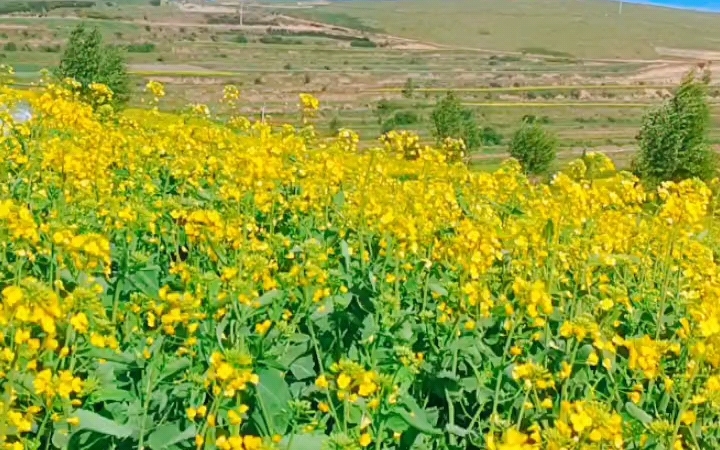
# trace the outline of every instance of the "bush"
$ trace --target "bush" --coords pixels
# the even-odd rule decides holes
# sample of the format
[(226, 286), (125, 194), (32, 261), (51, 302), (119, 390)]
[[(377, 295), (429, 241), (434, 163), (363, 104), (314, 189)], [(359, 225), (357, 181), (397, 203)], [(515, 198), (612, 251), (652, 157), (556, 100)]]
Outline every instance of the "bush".
[(367, 38), (362, 38), (364, 39), (357, 39), (350, 42), (350, 46), (352, 47), (365, 48), (376, 48), (377, 44)]
[(141, 43), (139, 44), (129, 44), (126, 46), (126, 50), (131, 53), (150, 53), (156, 50), (156, 45), (153, 43)]
[(501, 145), (502, 143), (503, 137), (494, 127), (486, 126), (481, 129), (480, 136), (483, 145)]
[(122, 106), (127, 102), (130, 91), (129, 77), (123, 60), (116, 48), (103, 45), (101, 34), (97, 28), (87, 29), (84, 24), (80, 24), (72, 32), (59, 66), (53, 71), (59, 79), (72, 78), (81, 83), (84, 95), (89, 95), (89, 86), (93, 83), (101, 83), (107, 85), (114, 93), (113, 102), (114, 106)]
[(247, 38), (245, 35), (239, 34), (234, 37), (233, 40), (236, 43), (244, 44), (248, 43), (248, 39)]
[(61, 47), (58, 43), (54, 45), (41, 45), (39, 48), (41, 51), (49, 53), (57, 53), (61, 51)]
[(381, 128), (382, 135), (388, 132), (402, 127), (416, 124), (420, 122), (420, 117), (416, 112), (412, 111), (397, 111), (393, 116), (384, 122)]
[(409, 99), (413, 97), (415, 90), (415, 84), (413, 79), (412, 78), (408, 78), (405, 83), (401, 92), (403, 96), (404, 97)]
[(8, 42), (3, 45), (3, 50), (10, 52), (13, 52), (17, 51), (17, 44), (11, 41), (9, 42)]
[(522, 126), (515, 133), (510, 144), (509, 149), (510, 155), (519, 161), (523, 167), (524, 171), (528, 174), (536, 175), (545, 173), (550, 167), (556, 156), (557, 144), (555, 137), (545, 130), (536, 121), (524, 121)]
[(465, 144), (468, 151), (474, 150), (480, 147), (482, 143), (480, 131), (473, 111), (462, 106), (459, 99), (450, 91), (442, 100), (438, 102), (432, 113), (431, 117), (434, 125), (433, 134), (439, 142), (449, 138), (462, 139)]
[(333, 135), (337, 135), (339, 131), (343, 126), (340, 120), (337, 116), (334, 116), (330, 121), (328, 125), (329, 132)]
[(264, 35), (258, 41), (264, 44), (277, 44), (294, 45), (298, 45), (302, 44), (302, 40), (292, 39), (286, 39), (281, 36), (273, 35)]
[(695, 177), (708, 180), (715, 174), (717, 165), (716, 158), (709, 145), (707, 136), (710, 119), (710, 111), (706, 96), (710, 79), (709, 72), (705, 72), (701, 80), (696, 80), (695, 73), (691, 71), (684, 79), (675, 96), (661, 107), (647, 114), (643, 119), (642, 127), (637, 138), (640, 149), (638, 158), (634, 164), (635, 171), (648, 182), (655, 183), (670, 180), (679, 180)]

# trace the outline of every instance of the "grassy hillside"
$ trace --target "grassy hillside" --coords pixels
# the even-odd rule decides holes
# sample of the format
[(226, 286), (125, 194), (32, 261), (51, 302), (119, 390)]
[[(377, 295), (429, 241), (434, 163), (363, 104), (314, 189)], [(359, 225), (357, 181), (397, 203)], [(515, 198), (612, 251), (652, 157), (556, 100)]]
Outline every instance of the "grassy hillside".
[(656, 47), (711, 50), (720, 50), (720, 32), (717, 15), (639, 5), (626, 4), (619, 16), (617, 3), (604, 0), (405, 0), (393, 1), (369, 0), (358, 2), (340, 2), (308, 9), (298, 9), (284, 12), (312, 19), (332, 22), (342, 25), (358, 23), (363, 27), (384, 30), (389, 33), (443, 44), (509, 51), (526, 51), (534, 53), (565, 54), (586, 58), (658, 58)]

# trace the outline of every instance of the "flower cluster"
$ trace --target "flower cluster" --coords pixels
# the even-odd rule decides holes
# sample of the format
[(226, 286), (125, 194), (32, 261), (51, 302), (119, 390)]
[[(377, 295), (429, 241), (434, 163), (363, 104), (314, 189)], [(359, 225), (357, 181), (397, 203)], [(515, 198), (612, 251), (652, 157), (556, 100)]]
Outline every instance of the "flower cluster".
[[(198, 105), (193, 116), (144, 110), (93, 109), (77, 93), (77, 84), (70, 79), (30, 91), (0, 88), (0, 102), (10, 108), (27, 101), (34, 116), (24, 123), (2, 118), (7, 131), (0, 140), (0, 405), (0, 448), (14, 449), (94, 445), (115, 448), (325, 449), (491, 448), (500, 450), (660, 448), (695, 449), (720, 448), (720, 220), (716, 217), (718, 182), (682, 181), (647, 190), (633, 174), (617, 171), (607, 157), (591, 153), (565, 167), (547, 183), (531, 182), (512, 159), (493, 172), (472, 171), (459, 162), (466, 152), (462, 141), (446, 140), (436, 148), (421, 146), (415, 133), (391, 132), (367, 148), (355, 131), (341, 130), (335, 138), (321, 139), (311, 125), (278, 127), (236, 116), (210, 116), (211, 106)], [(300, 105), (307, 120), (320, 108), (316, 98), (303, 94)], [(166, 93), (161, 83), (149, 82), (146, 90), (156, 104)], [(227, 87), (224, 104), (231, 106), (239, 99), (239, 90)], [(98, 98), (112, 99), (103, 86), (93, 85)]]

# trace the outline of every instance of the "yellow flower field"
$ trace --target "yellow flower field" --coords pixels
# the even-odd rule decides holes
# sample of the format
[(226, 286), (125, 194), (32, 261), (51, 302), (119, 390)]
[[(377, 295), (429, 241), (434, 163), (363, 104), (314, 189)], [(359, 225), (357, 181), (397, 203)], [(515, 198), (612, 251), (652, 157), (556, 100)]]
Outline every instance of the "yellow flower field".
[[(647, 191), (630, 173), (617, 173), (608, 159), (595, 153), (573, 163), (546, 184), (531, 183), (511, 160), (494, 173), (472, 173), (462, 163), (463, 142), (449, 140), (438, 149), (422, 148), (409, 133), (390, 134), (373, 150), (357, 151), (358, 135), (344, 129), (332, 142), (317, 138), (312, 127), (275, 129), (234, 116), (224, 123), (210, 119), (203, 104), (177, 115), (135, 110), (129, 116), (82, 104), (64, 86), (51, 85), (31, 96), (6, 87), (0, 92), (4, 133), (0, 145), (0, 447), (10, 449), (378, 449), (711, 449), (720, 447), (720, 277), (714, 187), (692, 180)], [(7, 110), (26, 96), (35, 116), (27, 123), (13, 123)], [(317, 102), (309, 96), (302, 98), (303, 120), (310, 123)], [(161, 101), (162, 85), (149, 84), (150, 104)], [(238, 90), (226, 89), (226, 103), (240, 102)], [(98, 85), (98, 104), (109, 95)]]

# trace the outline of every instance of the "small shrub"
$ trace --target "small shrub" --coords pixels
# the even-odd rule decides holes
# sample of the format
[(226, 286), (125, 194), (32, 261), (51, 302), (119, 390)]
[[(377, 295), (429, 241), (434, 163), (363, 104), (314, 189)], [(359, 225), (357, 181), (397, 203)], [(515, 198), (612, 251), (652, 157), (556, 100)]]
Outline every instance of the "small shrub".
[(293, 67), (292, 66), (290, 63), (287, 63), (283, 66), (284, 70), (292, 70)]
[(61, 49), (60, 45), (56, 44), (54, 45), (42, 45), (38, 48), (42, 51), (48, 53), (57, 53), (61, 51)]
[(304, 76), (304, 84), (309, 84), (311, 81), (311, 77), (309, 73), (305, 73)]
[(302, 40), (292, 39), (287, 39), (277, 35), (263, 35), (259, 40), (260, 43), (267, 44), (276, 44), (295, 45), (299, 45), (303, 43)]
[(377, 44), (367, 38), (362, 38), (364, 39), (357, 39), (350, 42), (350, 46), (352, 47), (363, 48), (376, 48)]
[(385, 134), (390, 131), (407, 126), (416, 124), (420, 122), (420, 118), (418, 114), (414, 111), (406, 110), (398, 111), (390, 118), (383, 122), (381, 129), (381, 133)]
[(162, 1), (160, 0), (149, 0), (149, 4), (152, 6), (156, 6), (156, 7), (161, 5), (162, 3)]
[(142, 43), (138, 44), (128, 44), (125, 49), (130, 53), (150, 53), (155, 51), (156, 47), (154, 43)]
[(550, 167), (556, 156), (557, 148), (557, 141), (554, 136), (541, 127), (536, 121), (524, 121), (521, 127), (515, 132), (509, 146), (510, 155), (519, 161), (527, 174), (536, 175), (545, 173)]
[(10, 52), (14, 52), (18, 50), (17, 44), (11, 41), (6, 43), (3, 46), (3, 50), (6, 51)]
[(459, 99), (454, 93), (449, 92), (444, 98), (437, 103), (431, 115), (433, 124), (433, 134), (439, 143), (447, 138), (462, 139), (468, 151), (474, 150), (480, 147), (482, 143), (481, 138), (481, 134), (473, 111), (462, 106)]
[(405, 83), (403, 87), (402, 92), (403, 97), (407, 98), (409, 99), (413, 97), (415, 90), (415, 86), (414, 82), (412, 78), (408, 78)]
[(494, 145), (502, 145), (503, 136), (494, 128), (490, 126), (484, 126), (480, 132), (480, 138), (483, 144), (487, 146)]
[(55, 76), (60, 79), (73, 78), (82, 84), (83, 94), (89, 94), (89, 86), (93, 83), (102, 83), (109, 87), (114, 93), (113, 102), (116, 106), (121, 106), (126, 103), (129, 97), (130, 89), (129, 78), (124, 61), (116, 48), (103, 45), (102, 36), (97, 28), (87, 29), (84, 24), (80, 24), (72, 32), (59, 65), (55, 70)]
[(332, 135), (337, 135), (339, 131), (342, 127), (342, 124), (340, 120), (337, 116), (334, 116), (330, 121), (328, 125), (329, 131)]
[(248, 40), (246, 36), (242, 34), (240, 34), (235, 36), (234, 36), (233, 40), (235, 43), (244, 44), (248, 43)]
[(707, 100), (707, 93), (710, 75), (706, 70), (701, 80), (697, 80), (693, 71), (686, 76), (673, 98), (660, 107), (647, 114), (643, 119), (642, 127), (637, 138), (640, 149), (638, 159), (634, 162), (635, 170), (640, 176), (651, 183), (656, 183), (669, 180), (675, 181), (696, 177), (703, 179), (708, 179), (715, 175), (717, 164), (716, 158), (708, 143), (708, 130), (710, 123), (710, 110)]

